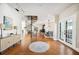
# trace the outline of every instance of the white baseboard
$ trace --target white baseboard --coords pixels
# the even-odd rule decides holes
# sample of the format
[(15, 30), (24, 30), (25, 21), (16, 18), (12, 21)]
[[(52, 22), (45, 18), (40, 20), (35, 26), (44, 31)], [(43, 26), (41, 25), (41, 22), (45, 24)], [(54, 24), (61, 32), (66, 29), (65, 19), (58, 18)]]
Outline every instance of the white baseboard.
[(58, 41), (59, 41), (68, 46), (78, 52), (79, 52), (79, 49), (74, 47), (66, 42), (63, 41), (59, 39)]

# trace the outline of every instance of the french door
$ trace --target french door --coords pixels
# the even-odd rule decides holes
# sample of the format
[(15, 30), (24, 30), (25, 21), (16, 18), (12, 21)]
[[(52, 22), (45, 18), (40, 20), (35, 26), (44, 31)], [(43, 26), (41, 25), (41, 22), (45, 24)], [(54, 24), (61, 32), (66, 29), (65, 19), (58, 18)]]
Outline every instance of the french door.
[(70, 44), (72, 44), (72, 20), (67, 20), (66, 23), (66, 29), (65, 27), (66, 31), (65, 36), (66, 37), (65, 41)]

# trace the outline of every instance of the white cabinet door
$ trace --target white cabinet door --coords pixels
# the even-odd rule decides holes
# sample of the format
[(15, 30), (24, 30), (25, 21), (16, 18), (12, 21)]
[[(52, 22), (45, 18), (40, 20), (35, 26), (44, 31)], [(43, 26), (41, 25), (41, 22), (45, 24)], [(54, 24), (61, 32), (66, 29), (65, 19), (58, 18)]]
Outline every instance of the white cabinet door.
[(13, 45), (14, 42), (12, 37), (9, 37), (8, 42), (9, 47)]
[(20, 41), (21, 39), (19, 35), (17, 37), (17, 41)]
[(2, 51), (9, 47), (9, 44), (8, 39), (2, 39), (1, 42), (1, 51)]
[(20, 41), (20, 36), (16, 35), (18, 36), (13, 37), (14, 41), (14, 43), (18, 43), (16, 42)]
[(2, 51), (13, 45), (13, 39), (9, 37), (5, 39), (2, 39), (1, 42), (1, 51)]
[(15, 35), (13, 38), (14, 44), (17, 42), (17, 37)]
[(1, 49), (0, 47), (1, 50), (0, 51), (2, 51), (13, 45), (19, 41), (20, 41), (20, 36), (18, 35), (14, 36), (16, 35), (9, 37), (2, 39), (1, 40)]

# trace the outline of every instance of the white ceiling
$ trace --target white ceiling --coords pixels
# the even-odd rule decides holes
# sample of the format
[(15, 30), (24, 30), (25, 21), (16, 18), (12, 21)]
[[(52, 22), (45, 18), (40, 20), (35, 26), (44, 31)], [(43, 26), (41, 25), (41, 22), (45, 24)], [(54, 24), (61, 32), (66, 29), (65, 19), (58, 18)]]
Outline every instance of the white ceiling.
[(22, 14), (27, 15), (33, 15), (46, 14), (58, 15), (59, 14), (67, 8), (73, 4), (69, 3), (16, 3), (18, 4), (12, 3), (14, 4), (10, 3), (12, 4), (8, 4), (14, 8), (17, 8), (22, 11), (23, 9), (24, 13)]
[[(50, 21), (55, 22), (55, 20), (53, 16), (56, 15), (58, 15), (64, 11), (64, 10), (72, 5), (72, 3), (9, 3), (10, 6), (14, 8), (16, 8), (20, 10), (20, 14), (21, 13), (26, 16), (29, 15), (33, 15), (38, 16), (38, 22), (37, 20), (36, 24), (43, 24), (44, 22), (44, 24), (48, 22), (48, 20), (52, 20)], [(26, 19), (25, 18), (25, 20), (26, 20)]]

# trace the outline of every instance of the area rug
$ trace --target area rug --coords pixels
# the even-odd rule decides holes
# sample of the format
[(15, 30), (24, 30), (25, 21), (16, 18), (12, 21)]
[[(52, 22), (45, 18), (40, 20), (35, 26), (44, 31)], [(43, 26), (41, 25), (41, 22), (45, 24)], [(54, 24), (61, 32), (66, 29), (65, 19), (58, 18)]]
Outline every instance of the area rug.
[(37, 41), (36, 42), (32, 42), (29, 46), (29, 49), (33, 52), (39, 53), (43, 53), (47, 51), (48, 51), (49, 47), (50, 47), (48, 43), (47, 42)]

